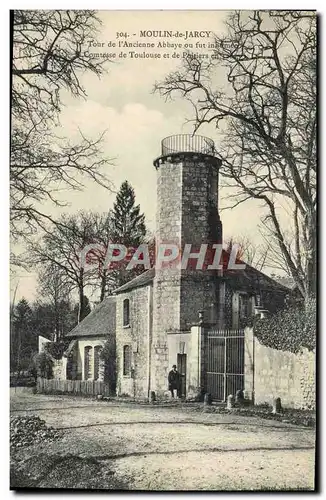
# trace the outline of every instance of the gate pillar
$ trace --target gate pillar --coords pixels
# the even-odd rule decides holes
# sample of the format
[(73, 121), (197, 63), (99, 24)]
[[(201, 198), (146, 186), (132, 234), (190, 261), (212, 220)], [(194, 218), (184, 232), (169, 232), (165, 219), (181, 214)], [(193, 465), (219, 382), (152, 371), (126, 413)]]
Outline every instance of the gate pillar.
[(254, 395), (255, 391), (254, 382), (255, 352), (255, 348), (253, 328), (247, 326), (244, 331), (245, 342), (244, 349), (244, 388), (245, 398), (250, 400), (254, 403)]
[(205, 341), (205, 330), (203, 324), (200, 323), (191, 327), (190, 344), (190, 354), (188, 363), (189, 369), (189, 374), (188, 397), (198, 397), (205, 392), (206, 383), (205, 382), (206, 368), (205, 361), (207, 354), (207, 349)]

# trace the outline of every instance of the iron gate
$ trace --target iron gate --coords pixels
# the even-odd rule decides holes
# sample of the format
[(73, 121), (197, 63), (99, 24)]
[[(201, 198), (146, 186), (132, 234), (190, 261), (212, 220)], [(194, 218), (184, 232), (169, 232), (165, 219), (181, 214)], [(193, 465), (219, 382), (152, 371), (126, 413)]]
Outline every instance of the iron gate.
[(231, 394), (235, 395), (237, 390), (244, 389), (244, 330), (208, 330), (205, 336), (206, 340), (206, 371), (206, 392), (209, 392), (214, 400), (221, 401), (226, 401), (227, 396)]

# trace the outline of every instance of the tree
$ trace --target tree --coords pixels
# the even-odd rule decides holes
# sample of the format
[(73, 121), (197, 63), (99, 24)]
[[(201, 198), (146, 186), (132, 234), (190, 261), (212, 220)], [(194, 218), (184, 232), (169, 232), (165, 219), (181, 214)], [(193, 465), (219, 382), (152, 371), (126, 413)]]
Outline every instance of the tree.
[[(302, 294), (306, 298), (315, 293), (316, 287), (316, 19), (315, 13), (300, 11), (239, 11), (231, 13), (226, 22), (227, 33), (216, 36), (212, 56), (208, 61), (193, 54), (188, 54), (179, 70), (169, 75), (161, 82), (156, 82), (154, 90), (167, 98), (171, 98), (175, 92), (191, 102), (194, 108), (194, 131), (198, 130), (203, 124), (211, 124), (220, 129), (221, 139), (219, 149), (216, 153), (223, 161), (221, 170), (225, 185), (233, 189), (234, 206), (251, 199), (257, 200), (264, 208), (263, 222), (269, 236), (269, 244), (277, 243), (280, 258), (291, 274)], [(291, 214), (291, 238), (287, 236), (285, 226), (280, 215), (280, 210), (284, 203), (288, 204)], [(225, 83), (215, 87), (216, 75), (225, 78)]]
[(104, 70), (103, 60), (87, 57), (82, 49), (88, 40), (95, 38), (100, 22), (94, 11), (78, 10), (72, 11), (48, 10), (15, 10), (12, 14), (12, 92), (11, 99), (12, 105), (10, 183), (11, 207), (11, 232), (14, 239), (28, 238), (40, 228), (46, 229), (46, 222), (54, 222), (50, 215), (42, 211), (42, 204), (49, 201), (57, 205), (65, 205), (56, 194), (59, 189), (81, 190), (86, 177), (107, 188), (112, 187), (102, 169), (111, 162), (101, 151), (102, 136), (95, 140), (88, 139), (81, 133), (81, 142), (73, 144), (61, 137), (55, 135), (53, 128), (59, 124), (59, 115), (62, 108), (61, 94), (62, 88), (76, 97), (86, 97), (86, 92), (79, 77), (86, 72), (101, 76)]
[(39, 305), (40, 309), (43, 306), (48, 309), (49, 315), (51, 315), (53, 320), (53, 326), (52, 333), (55, 333), (58, 341), (63, 336), (67, 329), (66, 327), (67, 323), (71, 326), (71, 320), (69, 323), (69, 315), (70, 309), (69, 296), (71, 288), (69, 281), (62, 268), (50, 261), (48, 264), (44, 263), (38, 271), (39, 295), (42, 299), (42, 304)]
[(38, 376), (42, 378), (51, 379), (53, 376), (53, 360), (49, 353), (45, 352), (41, 352), (34, 355), (32, 365), (32, 370), (34, 373), (35, 379)]
[(119, 192), (117, 194), (114, 204), (111, 218), (112, 222), (112, 237), (115, 242), (128, 246), (138, 247), (144, 240), (146, 233), (145, 218), (144, 214), (140, 213), (140, 206), (135, 204), (135, 193), (133, 187), (125, 180), (121, 185)]
[(78, 323), (84, 319), (91, 311), (91, 308), (88, 297), (85, 295), (83, 295), (82, 303), (82, 307), (80, 307), (80, 304), (76, 304), (75, 308), (74, 309), (75, 316), (78, 317)]
[(105, 296), (109, 295), (116, 286), (115, 276), (108, 268), (105, 264), (106, 252), (109, 244), (112, 239), (112, 215), (110, 211), (107, 213), (94, 213), (90, 214), (94, 232), (94, 242), (100, 246), (92, 251), (92, 258), (98, 266), (98, 278), (100, 282), (100, 303), (104, 300)]
[(120, 286), (134, 277), (144, 271), (143, 267), (134, 269), (129, 272), (125, 269), (133, 253), (141, 243), (145, 243), (146, 230), (144, 214), (140, 212), (140, 206), (135, 204), (135, 195), (134, 190), (128, 181), (124, 181), (121, 186), (115, 201), (110, 219), (112, 227), (112, 242), (126, 246), (129, 250), (129, 254), (127, 259), (114, 268), (114, 272), (116, 279), (116, 285)]
[(49, 302), (44, 302), (44, 297), (42, 297), (42, 302), (38, 301), (32, 305), (32, 324), (34, 335), (41, 335), (50, 339), (59, 341), (70, 331), (77, 325), (77, 320), (78, 316), (69, 301), (62, 299), (55, 305)]
[(236, 258), (241, 260), (260, 271), (262, 271), (267, 264), (268, 252), (268, 247), (263, 245), (259, 245), (254, 243), (247, 237), (234, 237), (236, 238), (231, 238), (225, 242), (225, 245), (227, 253), (230, 254), (232, 250), (233, 245), (237, 245), (238, 249)]
[(11, 357), (10, 363), (11, 365), (11, 371), (20, 371), (24, 369), (28, 369), (33, 352), (37, 351), (37, 346), (38, 340), (32, 328), (32, 310), (28, 302), (25, 298), (22, 298), (12, 310), (10, 353)]
[(45, 265), (47, 269), (60, 270), (61, 276), (64, 276), (64, 283), (69, 287), (70, 291), (76, 290), (78, 294), (79, 300), (78, 323), (86, 314), (87, 304), (84, 298), (85, 287), (92, 284), (94, 279), (93, 273), (86, 270), (81, 261), (81, 252), (85, 246), (94, 242), (94, 230), (92, 224), (92, 218), (88, 212), (79, 211), (76, 215), (63, 215), (59, 220), (59, 224), (53, 225), (52, 231), (47, 232), (43, 237), (41, 243), (30, 245), (31, 254), (34, 265), (41, 267)]

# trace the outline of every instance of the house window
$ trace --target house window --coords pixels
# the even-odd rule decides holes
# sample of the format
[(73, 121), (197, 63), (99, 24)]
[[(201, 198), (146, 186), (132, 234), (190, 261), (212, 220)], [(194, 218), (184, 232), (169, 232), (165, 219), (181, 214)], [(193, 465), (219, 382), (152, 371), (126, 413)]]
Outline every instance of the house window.
[(130, 322), (130, 303), (129, 299), (124, 299), (123, 304), (123, 326), (129, 326)]
[(123, 348), (123, 375), (126, 376), (130, 376), (131, 372), (131, 346), (129, 345), (125, 345)]
[(100, 372), (101, 360), (100, 355), (102, 350), (102, 346), (98, 346), (100, 345), (94, 347), (94, 380), (98, 380), (99, 378)]
[(86, 346), (84, 349), (84, 380), (87, 380), (92, 378), (92, 347), (90, 346)]

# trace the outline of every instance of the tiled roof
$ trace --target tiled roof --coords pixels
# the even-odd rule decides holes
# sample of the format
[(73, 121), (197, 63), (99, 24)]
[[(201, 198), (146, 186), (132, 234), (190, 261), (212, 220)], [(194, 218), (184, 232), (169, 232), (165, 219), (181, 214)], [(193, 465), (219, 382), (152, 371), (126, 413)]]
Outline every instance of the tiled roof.
[[(243, 270), (234, 270), (224, 269), (224, 276), (231, 287), (241, 289), (264, 290), (268, 290), (283, 293), (289, 293), (289, 287), (285, 286), (281, 283), (259, 271), (246, 263), (246, 268)], [(147, 285), (152, 282), (155, 276), (155, 268), (153, 267), (120, 287), (113, 292), (116, 294), (126, 292), (135, 288)], [(228, 262), (227, 254), (223, 250), (223, 262)], [(237, 260), (237, 263), (244, 263), (243, 261)]]
[(231, 287), (235, 288), (261, 290), (266, 290), (278, 292), (283, 293), (289, 293), (290, 289), (277, 281), (251, 266), (247, 264), (245, 270), (225, 270), (224, 275)]
[(92, 337), (115, 335), (116, 313), (116, 308), (115, 297), (111, 296), (106, 298), (89, 313), (73, 330), (68, 333), (65, 337), (69, 338)]
[(153, 281), (155, 274), (155, 270), (156, 269), (152, 268), (148, 270), (147, 270), (141, 274), (130, 281), (126, 283), (114, 291), (115, 295), (117, 293), (121, 293), (136, 288), (147, 285)]

